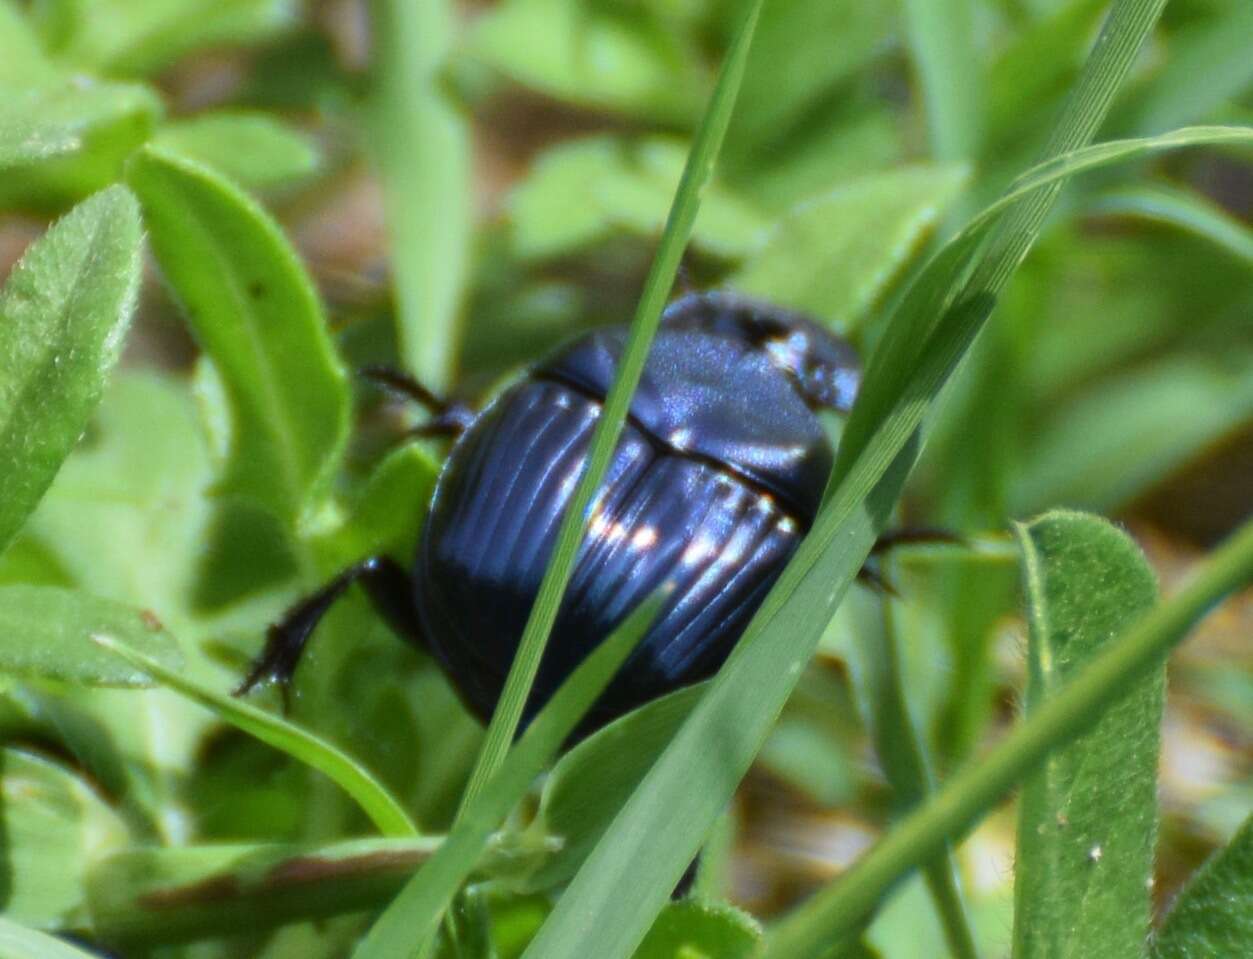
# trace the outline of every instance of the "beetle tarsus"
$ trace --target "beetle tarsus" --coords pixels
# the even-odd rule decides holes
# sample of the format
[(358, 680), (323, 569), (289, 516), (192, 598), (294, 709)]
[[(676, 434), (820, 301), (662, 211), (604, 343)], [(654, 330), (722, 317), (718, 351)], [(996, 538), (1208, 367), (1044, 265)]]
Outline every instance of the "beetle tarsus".
[(235, 695), (244, 695), (260, 685), (277, 685), (282, 692), (286, 706), (289, 686), (304, 650), (317, 625), (333, 604), (353, 583), (361, 583), (375, 609), (395, 632), (403, 638), (416, 642), (420, 641), (421, 627), (413, 601), (408, 577), (402, 567), (388, 556), (375, 556), (362, 561), (344, 571), (315, 593), (299, 602), (268, 630), (265, 649), (235, 691)]

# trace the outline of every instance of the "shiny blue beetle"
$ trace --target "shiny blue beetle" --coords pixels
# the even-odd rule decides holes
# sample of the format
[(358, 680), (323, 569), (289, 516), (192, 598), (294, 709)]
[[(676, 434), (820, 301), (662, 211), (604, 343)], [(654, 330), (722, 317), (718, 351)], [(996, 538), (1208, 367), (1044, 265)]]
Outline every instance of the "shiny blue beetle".
[[(860, 368), (852, 347), (804, 315), (730, 294), (701, 292), (679, 299), (667, 309), (602, 487), (526, 711), (531, 718), (582, 659), (645, 598), (667, 581), (674, 588), (648, 633), (584, 721), (587, 732), (666, 692), (709, 676), (721, 665), (816, 515), (833, 462), (833, 451), (816, 410), (848, 411), (859, 386)], [(411, 576), (387, 558), (373, 557), (355, 565), (272, 627), (265, 653), (243, 685), (289, 678), (316, 622), (345, 587), (359, 580), (395, 631), (433, 654), (472, 711), (486, 720), (499, 697), (628, 335), (624, 327), (587, 333), (543, 361), (478, 413), (440, 403), (418, 386), (393, 375), (388, 380), (436, 410), (429, 432), (456, 436), (437, 484)]]

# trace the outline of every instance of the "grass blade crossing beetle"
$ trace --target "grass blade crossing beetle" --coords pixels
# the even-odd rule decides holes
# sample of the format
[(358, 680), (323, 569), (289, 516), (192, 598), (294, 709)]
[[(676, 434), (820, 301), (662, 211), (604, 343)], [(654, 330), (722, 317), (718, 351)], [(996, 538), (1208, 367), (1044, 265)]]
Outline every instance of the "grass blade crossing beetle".
[[(532, 717), (585, 655), (664, 581), (675, 587), (653, 626), (582, 725), (584, 734), (656, 696), (709, 676), (720, 666), (817, 514), (834, 453), (815, 411), (820, 408), (848, 411), (855, 396), (861, 373), (853, 347), (803, 315), (730, 294), (701, 293), (684, 296), (667, 308), (604, 483), (523, 719)], [(422, 387), (393, 376), (390, 381), (433, 410), (433, 419), (423, 432), (456, 436), (438, 481), (411, 575), (387, 557), (372, 557), (350, 568), (271, 627), (265, 651), (240, 688), (241, 693), (266, 680), (287, 683), (318, 620), (350, 583), (359, 582), (393, 630), (435, 656), (470, 710), (487, 720), (500, 694), (626, 339), (624, 326), (585, 334), (536, 365), (477, 415), (462, 407), (441, 404)]]

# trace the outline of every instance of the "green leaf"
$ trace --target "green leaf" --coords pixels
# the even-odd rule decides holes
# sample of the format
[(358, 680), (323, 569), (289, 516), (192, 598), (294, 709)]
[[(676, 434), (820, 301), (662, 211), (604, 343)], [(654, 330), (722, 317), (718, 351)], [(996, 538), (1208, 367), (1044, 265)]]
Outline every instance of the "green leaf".
[(239, 45), (258, 42), (295, 23), (296, 9), (291, 0), (146, 0), (142, 4), (127, 0), (93, 0), (87, 4), (76, 0), (49, 0), (41, 5), (41, 19), (56, 32), (48, 38), (56, 57), (75, 67), (123, 75), (148, 74), (195, 50), (211, 46)]
[(817, 316), (841, 333), (855, 329), (868, 311), (911, 261), (966, 181), (965, 171), (957, 167), (908, 167), (857, 179), (822, 197), (803, 202), (780, 221), (763, 245), (728, 282), (732, 287)]
[(704, 902), (696, 899), (685, 899), (668, 905), (664, 908), (632, 959), (752, 959), (761, 940), (761, 927), (751, 916), (728, 905)]
[(706, 78), (691, 54), (676, 43), (671, 33), (644, 13), (611, 4), (588, 4), (557, 0), (505, 0), (476, 21), (467, 42), (468, 52), (514, 81), (575, 104), (672, 124), (689, 122), (697, 112), (707, 89)]
[(1191, 191), (1159, 185), (1129, 186), (1096, 195), (1085, 204), (1085, 213), (1132, 217), (1170, 225), (1208, 240), (1234, 257), (1253, 267), (1253, 230), (1218, 205)]
[(530, 829), (538, 835), (558, 839), (561, 845), (534, 874), (526, 876), (525, 887), (539, 890), (551, 888), (570, 878), (607, 827), (627, 796), (632, 792), (706, 689), (703, 684), (674, 692), (629, 713), (600, 730), (562, 757), (546, 779), (537, 816)]
[[(36, 755), (13, 748), (0, 749), (0, 824), (3, 828), (4, 894), (4, 917), (38, 928), (57, 929), (82, 925), (85, 917), (85, 872), (91, 862), (123, 846), (128, 840), (128, 830), (120, 818), (79, 778), (60, 765)], [(0, 929), (0, 945), (5, 933)]]
[(886, 40), (896, 12), (888, 5), (864, 0), (829, 0), (819, 3), (774, 3), (765, 5), (727, 144), (727, 167), (738, 174), (746, 168), (775, 162), (780, 154), (788, 152), (787, 137), (815, 121), (811, 118), (827, 109), (829, 101), (838, 99), (840, 85), (887, 48)]
[(1248, 37), (1253, 34), (1253, 6), (1239, 2), (1227, 5), (1180, 31), (1170, 39), (1169, 55), (1160, 59), (1161, 66), (1150, 80), (1134, 92), (1110, 124), (1114, 130), (1134, 135), (1151, 134), (1184, 123), (1207, 119), (1228, 99), (1235, 99), (1253, 83), (1253, 59), (1248, 54)]
[(318, 169), (319, 157), (310, 140), (304, 135), (265, 113), (222, 110), (164, 124), (153, 140), (154, 145), (205, 164), (247, 188), (259, 190), (287, 185), (310, 177)]
[(978, 155), (984, 90), (997, 90), (993, 83), (986, 82), (976, 42), (975, 15), (976, 4), (971, 0), (951, 0), (943, 4), (920, 0), (907, 0), (904, 7), (905, 25), (921, 84), (934, 158), (948, 162), (971, 161)]
[(290, 526), (298, 525), (315, 494), (323, 489), (339, 460), (349, 427), (350, 403), (346, 376), (335, 356), (314, 286), (279, 228), (258, 205), (219, 175), (183, 158), (148, 147), (136, 155), (128, 167), (128, 180), (140, 197), (154, 250), (166, 276), (185, 309), (190, 325), (221, 376), (232, 413), (231, 453), (221, 491), (261, 504)]
[(23, 926), (0, 915), (0, 959), (96, 959), (93, 955), (70, 945), (58, 938)]
[(59, 467), (79, 439), (100, 396), (104, 380), (116, 359), (132, 312), (140, 272), (139, 221), (135, 200), (124, 188), (112, 188), (88, 200), (58, 222), (28, 250), (0, 292), (0, 549), (7, 545), (47, 489)]
[(385, 836), (416, 836), (418, 831), (402, 807), (371, 774), (351, 757), (304, 729), (236, 698), (212, 689), (183, 672), (172, 670), (160, 661), (106, 633), (92, 634), (92, 640), (105, 650), (175, 691), (210, 710), (224, 721), (323, 773), (351, 796)]
[(108, 634), (158, 660), (171, 670), (182, 666), (182, 655), (174, 638), (167, 632), (155, 614), (59, 587), (15, 585), (0, 587), (0, 671), (27, 678), (48, 678), (89, 685), (132, 687), (152, 685), (145, 674), (99, 649), (90, 639), (97, 634)]
[(1228, 845), (1219, 851), (1198, 870), (1179, 894), (1152, 942), (1152, 959), (1221, 959), (1248, 954), (1253, 948), (1253, 817), (1249, 817)]
[(418, 947), (429, 940), (452, 898), (478, 861), (490, 835), (521, 798), (544, 766), (549, 762), (649, 628), (665, 597), (661, 592), (644, 602), (574, 670), (537, 716), (481, 791), (466, 801), (447, 840), (388, 907), (353, 954), (354, 959), (385, 959), (416, 954)]
[(673, 285), (684, 249), (691, 234), (700, 205), (701, 194), (708, 184), (732, 113), (762, 1), (754, 0), (742, 18), (740, 30), (729, 50), (712, 97), (696, 135), (644, 288), (615, 377), (591, 440), (581, 476), (565, 512), (532, 609), (465, 794), (468, 802), (499, 766), (514, 735), (567, 586), (586, 527), (589, 510), (610, 463), (663, 310)]
[(9, 87), (37, 86), (55, 78), (57, 71), (45, 54), (39, 39), (20, 7), (11, 0), (1, 0), (0, 5), (0, 86)]
[[(1026, 781), (1021, 800), (1015, 873), (1014, 959), (1061, 959), (1095, 954), (1133, 959), (1142, 955), (1149, 928), (1149, 889), (1157, 831), (1157, 769), (1166, 672), (1160, 667), (1121, 691), (1118, 702), (1086, 733), (1051, 754), (1046, 765)], [(1027, 721), (1111, 641), (1152, 607), (1157, 597), (1156, 580), (1142, 553), (1130, 538), (1103, 520), (1087, 514), (1057, 511), (1016, 527), (1022, 553), (1029, 626)]]
[(334, 557), (338, 565), (346, 565), (368, 556), (386, 553), (406, 562), (412, 557), (439, 471), (439, 466), (422, 444), (409, 443), (390, 452), (375, 469), (356, 498), (346, 519), (336, 529), (317, 535), (313, 541), (320, 556)]
[(150, 88), (135, 84), (107, 83), (84, 77), (60, 78), (52, 76), (37, 84), (25, 81), (13, 88), (0, 88), (0, 208), (43, 209), (74, 201), (117, 180), (126, 157), (149, 136), (162, 111), (160, 100)]
[[(371, 0), (372, 34), (376, 46), (372, 89), (365, 108), (367, 143), (383, 187), (397, 301), (397, 337), (403, 364), (429, 388), (441, 391), (448, 386), (456, 363), (458, 319), (468, 269), (472, 222), (470, 136), (467, 122), (445, 98), (440, 72), (456, 28), (451, 0)], [(527, 49), (528, 57), (539, 56), (539, 50)]]
[(1029, 510), (1055, 501), (1100, 510), (1115, 510), (1227, 434), (1245, 424), (1253, 413), (1253, 351), (1236, 348), (1221, 357), (1185, 356), (1170, 357), (1099, 381), (1048, 414), (1026, 452), (1020, 481), (1012, 496), (1016, 510)]
[[(651, 241), (660, 231), (682, 170), (686, 149), (679, 142), (657, 138), (635, 141), (612, 136), (597, 136), (564, 142), (542, 153), (529, 175), (508, 196), (512, 243), (519, 257), (540, 260), (570, 255), (625, 230)], [(759, 245), (767, 224), (760, 213), (715, 182), (707, 189), (693, 230), (692, 245), (712, 255), (730, 259), (742, 257)]]

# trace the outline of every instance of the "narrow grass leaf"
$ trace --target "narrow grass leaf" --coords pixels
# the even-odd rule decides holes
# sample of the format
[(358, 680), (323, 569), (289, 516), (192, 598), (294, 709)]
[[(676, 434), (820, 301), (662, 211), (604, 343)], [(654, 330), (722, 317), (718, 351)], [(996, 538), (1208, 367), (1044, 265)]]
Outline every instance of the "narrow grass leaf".
[(254, 501), (295, 527), (313, 495), (325, 485), (341, 454), (349, 426), (350, 404), (346, 375), (336, 358), (314, 287), (291, 246), (269, 214), (219, 174), (175, 154), (149, 146), (137, 154), (128, 166), (128, 180), (141, 199), (152, 246), (198, 340), (212, 359), (229, 396), (232, 419), (231, 453), (221, 491)]
[(140, 687), (153, 685), (147, 674), (100, 649), (89, 640), (92, 634), (104, 631), (175, 671), (182, 666), (182, 655), (177, 643), (152, 613), (73, 590), (50, 586), (11, 585), (0, 587), (0, 671), (24, 678), (43, 678), (96, 686)]
[(94, 954), (75, 947), (61, 939), (27, 927), (0, 915), (0, 959), (94, 959)]
[(1253, 83), (1253, 57), (1249, 57), (1249, 37), (1253, 35), (1253, 5), (1237, 2), (1213, 10), (1209, 15), (1180, 30), (1171, 38), (1169, 56), (1162, 59), (1162, 66), (1148, 82), (1133, 93), (1111, 121), (1110, 128), (1121, 134), (1141, 135), (1152, 134), (1193, 119), (1207, 119), (1229, 99), (1235, 99)]
[(131, 839), (127, 825), (81, 777), (55, 761), (15, 748), (0, 748), (0, 827), (4, 840), (4, 917), (32, 926), (49, 929), (82, 928), (85, 921), (85, 875), (90, 861), (124, 847)]
[(614, 721), (562, 756), (546, 779), (536, 819), (529, 828), (538, 836), (559, 839), (560, 847), (543, 861), (538, 871), (525, 877), (525, 887), (540, 890), (552, 888), (569, 879), (611, 822), (616, 813), (684, 721), (705, 690), (706, 684), (699, 684), (678, 691), (647, 704)]
[(762, 2), (753, 0), (727, 56), (704, 119), (698, 130), (635, 315), (624, 351), (590, 444), (579, 481), (564, 516), (536, 598), (463, 801), (468, 804), (498, 768), (511, 743), (561, 604), (585, 530), (588, 512), (613, 455), (635, 389), (699, 209), (701, 194), (709, 183), (736, 99)]
[(164, 124), (153, 139), (154, 144), (203, 163), (224, 174), (246, 188), (259, 190), (292, 184), (309, 177), (317, 170), (319, 158), (310, 138), (266, 113), (231, 110), (220, 110)]
[(827, 194), (803, 202), (781, 219), (762, 245), (727, 282), (731, 287), (776, 303), (813, 314), (843, 334), (855, 330), (871, 308), (909, 264), (962, 189), (967, 177), (962, 167), (907, 167), (858, 178)]
[(976, 43), (975, 4), (972, 0), (954, 0), (941, 4), (923, 0), (907, 0), (904, 6), (906, 31), (922, 90), (933, 155), (938, 160), (949, 162), (973, 161), (978, 152), (982, 114), (981, 91), (995, 87), (984, 84), (979, 53)]
[[(1021, 798), (1015, 866), (1014, 959), (1074, 959), (1091, 954), (1138, 959), (1149, 931), (1149, 888), (1157, 830), (1157, 769), (1166, 671), (1159, 667), (1130, 685), (1089, 731), (1052, 753), (1042, 768), (1027, 779)], [(1022, 554), (1029, 634), (1026, 722), (1096, 656), (1106, 644), (1149, 610), (1158, 597), (1155, 578), (1139, 548), (1126, 535), (1095, 515), (1055, 510), (1016, 528)]]
[(1041, 705), (1034, 717), (1015, 728), (994, 750), (950, 777), (921, 808), (900, 823), (832, 885), (821, 891), (773, 928), (764, 959), (809, 959), (853, 934), (881, 897), (906, 875), (959, 837), (1010, 789), (1057, 748), (1087, 730), (1146, 675), (1158, 669), (1171, 649), (1185, 638), (1192, 627), (1224, 597), (1253, 583), (1253, 524), (1246, 523), (1214, 553), (1187, 587), (1122, 633), (1061, 690)]
[(1216, 204), (1191, 191), (1163, 185), (1137, 185), (1110, 191), (1093, 196), (1084, 204), (1084, 212), (1104, 216), (1130, 217), (1173, 226), (1209, 241), (1232, 256), (1253, 266), (1253, 229)]
[[(1047, 155), (1059, 158), (1035, 171), (1033, 180), (980, 217), (936, 257), (907, 294), (869, 368), (863, 392), (846, 428), (835, 468), (837, 484), (817, 520), (695, 711), (619, 814), (528, 949), (527, 959), (574, 959), (593, 940), (605, 959), (626, 959), (635, 948), (756, 754), (821, 636), (821, 632), (887, 521), (920, 445), (918, 430), (931, 404), (992, 309), (995, 299), (1036, 238), (1063, 179), (1083, 163), (1065, 154), (1090, 138), (1161, 8), (1160, 0), (1128, 2), (1117, 4)], [(961, 284), (976, 250), (993, 222), (1000, 232), (968, 287)], [(847, 935), (843, 930), (830, 939), (823, 933), (792, 954), (810, 956)]]
[(1176, 899), (1152, 942), (1151, 955), (1154, 959), (1223, 959), (1250, 954), (1253, 950), (1253, 816), (1246, 820), (1229, 844), (1200, 867)]
[(1012, 507), (1021, 513), (1059, 502), (1106, 512), (1118, 509), (1249, 421), (1253, 413), (1253, 350), (1233, 345), (1223, 356), (1172, 356), (1102, 379), (1051, 412), (1025, 451), (1023, 477), (1014, 492)]
[(482, 791), (465, 805), (446, 841), (388, 907), (353, 954), (354, 959), (398, 959), (417, 955), (434, 933), (441, 918), (459, 888), (478, 863), (491, 834), (521, 798), (542, 769), (549, 762), (649, 628), (665, 597), (663, 592), (644, 602), (576, 668), (537, 716)]
[(132, 313), (140, 272), (140, 230), (137, 204), (128, 191), (119, 187), (104, 191), (72, 210), (29, 248), (0, 291), (0, 549), (7, 545), (45, 492), (63, 462), (81, 436), (98, 401), (105, 380), (117, 357)]
[(92, 634), (91, 640), (103, 649), (185, 697), (207, 708), (224, 721), (323, 773), (353, 798), (384, 836), (398, 837), (417, 836), (417, 830), (405, 811), (369, 771), (336, 747), (304, 729), (231, 696), (212, 689), (181, 671), (172, 670), (158, 660), (130, 646), (109, 632)]
[(91, 926), (107, 942), (149, 947), (215, 937), (225, 927), (259, 932), (300, 920), (312, 920), (383, 906), (444, 840), (440, 835), (415, 838), (351, 839), (317, 845), (278, 843), (210, 843), (178, 847), (132, 846), (112, 853), (91, 864), (87, 874), (86, 888)]
[[(452, 40), (455, 16), (451, 0), (371, 0), (372, 36), (377, 44), (371, 93), (365, 107), (366, 138), (384, 190), (396, 288), (398, 333), (401, 357), (406, 367), (431, 389), (442, 390), (449, 384), (455, 364), (457, 320), (468, 264), (471, 218), (469, 135), (466, 122), (445, 98), (439, 82), (439, 70)], [(537, 52), (527, 47), (530, 58)]]

